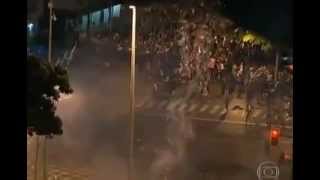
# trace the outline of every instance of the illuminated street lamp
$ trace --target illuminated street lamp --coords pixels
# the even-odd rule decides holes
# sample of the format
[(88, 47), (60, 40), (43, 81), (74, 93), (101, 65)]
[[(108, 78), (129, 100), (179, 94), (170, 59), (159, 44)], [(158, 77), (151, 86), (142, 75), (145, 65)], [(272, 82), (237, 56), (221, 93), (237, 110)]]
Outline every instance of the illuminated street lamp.
[(133, 13), (132, 18), (132, 33), (131, 52), (131, 71), (130, 90), (130, 98), (131, 96), (130, 111), (131, 116), (130, 123), (130, 151), (129, 155), (128, 174), (128, 180), (133, 180), (134, 174), (134, 156), (133, 158), (134, 152), (134, 126), (135, 116), (134, 118), (135, 112), (135, 86), (135, 46), (136, 26), (136, 7), (132, 5), (130, 5), (129, 8), (132, 9)]
[(31, 32), (34, 26), (34, 24), (33, 23), (29, 23), (27, 26), (29, 31)]
[(278, 76), (279, 62), (279, 58), (280, 60), (279, 56), (279, 52), (276, 52), (276, 59), (275, 64), (274, 79), (276, 81), (278, 81)]
[[(56, 21), (56, 17), (53, 14), (53, 0), (50, 0), (48, 4), (49, 12), (49, 32), (48, 51), (48, 60), (49, 64), (51, 63), (52, 51), (52, 20)], [(43, 180), (47, 180), (48, 179), (47, 164), (47, 136), (45, 136), (41, 139), (43, 140), (42, 145), (42, 174)], [(40, 148), (39, 139), (39, 137), (36, 137), (36, 142), (37, 144), (36, 149), (37, 147), (36, 156), (37, 157), (39, 156), (38, 152), (39, 154), (38, 148)], [(38, 176), (38, 171), (37, 169), (39, 168), (38, 163), (39, 162), (34, 162), (36, 163), (35, 176), (36, 177), (35, 179), (37, 180)], [(36, 161), (40, 160), (37, 158), (36, 158)]]

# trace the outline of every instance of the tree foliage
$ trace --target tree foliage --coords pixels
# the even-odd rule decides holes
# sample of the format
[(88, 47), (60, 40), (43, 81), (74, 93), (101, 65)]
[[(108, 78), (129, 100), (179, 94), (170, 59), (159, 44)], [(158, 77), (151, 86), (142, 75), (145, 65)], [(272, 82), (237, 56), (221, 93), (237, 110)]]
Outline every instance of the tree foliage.
[(27, 89), (27, 126), (29, 135), (35, 134), (40, 135), (61, 135), (63, 131), (62, 130), (62, 122), (60, 118), (55, 114), (56, 107), (55, 103), (60, 99), (60, 93), (69, 94), (73, 92), (72, 88), (70, 87), (67, 70), (60, 66), (54, 66), (46, 61), (43, 61), (33, 56), (29, 56), (27, 59), (27, 80), (28, 84)]

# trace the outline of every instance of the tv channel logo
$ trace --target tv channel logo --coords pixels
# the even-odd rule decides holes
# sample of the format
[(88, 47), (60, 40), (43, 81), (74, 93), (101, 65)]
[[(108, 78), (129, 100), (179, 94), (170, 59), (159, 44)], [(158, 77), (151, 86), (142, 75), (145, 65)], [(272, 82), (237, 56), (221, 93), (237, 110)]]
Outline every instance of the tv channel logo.
[(280, 174), (278, 165), (274, 162), (270, 161), (265, 161), (261, 163), (260, 163), (257, 169), (257, 175), (259, 180), (278, 180)]

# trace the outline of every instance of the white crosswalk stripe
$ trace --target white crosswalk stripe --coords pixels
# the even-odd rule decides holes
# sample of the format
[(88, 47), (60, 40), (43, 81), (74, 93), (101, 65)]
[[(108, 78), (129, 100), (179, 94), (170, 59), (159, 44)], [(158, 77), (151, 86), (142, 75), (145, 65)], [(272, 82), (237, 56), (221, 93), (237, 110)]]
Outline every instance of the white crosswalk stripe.
[[(225, 113), (225, 109), (223, 105), (219, 104), (216, 103), (218, 102), (211, 102), (213, 101), (201, 103), (193, 101), (186, 101), (182, 98), (177, 99), (173, 100), (165, 99), (159, 100), (151, 98), (149, 98), (149, 99), (142, 102), (141, 103), (142, 106), (137, 108), (143, 111), (143, 110), (147, 110), (166, 111), (184, 111), (188, 113), (199, 113), (204, 115), (205, 114), (216, 115)], [(255, 109), (251, 115), (251, 117), (256, 118), (261, 118), (266, 115), (265, 114), (265, 110), (263, 109)], [(244, 109), (240, 111), (241, 118), (245, 118), (246, 113)]]
[(204, 112), (205, 110), (209, 108), (209, 105), (205, 104), (205, 106), (204, 104), (200, 110), (200, 112)]
[(213, 105), (215, 106), (211, 109), (209, 113), (212, 114), (216, 114), (214, 113), (218, 112), (219, 109), (222, 109), (217, 105)]
[(141, 102), (136, 104), (135, 106), (136, 108), (140, 108), (144, 106), (144, 105), (150, 101), (151, 101), (151, 97), (148, 97), (144, 98)]
[(241, 113), (241, 119), (244, 119), (247, 113), (244, 109)]
[(163, 100), (163, 102), (162, 100), (158, 106), (158, 109), (161, 109), (165, 107), (165, 105), (170, 101), (166, 100)]
[(175, 111), (173, 110), (180, 111), (184, 111), (184, 110), (189, 113), (196, 113), (194, 112), (205, 113), (215, 114), (217, 113), (223, 109), (223, 107), (216, 105), (215, 105), (208, 103), (201, 104), (199, 103), (187, 102), (182, 98), (171, 101), (167, 100), (163, 100), (158, 102), (156, 100), (152, 99), (146, 100), (139, 105), (144, 104), (141, 106), (136, 108), (149, 109), (161, 110), (170, 111)]
[(192, 104), (190, 108), (189, 107), (188, 112), (192, 112), (198, 105), (199, 104)]
[[(267, 125), (268, 124), (264, 123), (248, 122), (236, 120), (226, 120), (222, 121), (218, 119), (207, 118), (203, 118), (199, 117), (189, 116), (188, 118), (192, 120), (206, 121), (209, 122), (219, 122), (225, 124), (230, 124), (241, 125), (256, 126), (267, 127)], [(164, 115), (158, 114), (159, 115), (153, 114), (144, 114), (141, 116), (152, 117), (161, 117)], [(282, 126), (282, 128), (287, 129), (292, 129), (292, 126), (288, 126), (290, 125), (286, 126)]]
[(179, 99), (178, 99), (170, 103), (169, 104), (166, 109), (169, 110), (174, 110), (175, 107), (183, 101), (183, 99), (181, 98)]
[(183, 103), (178, 109), (178, 111), (182, 111), (187, 107), (187, 103)]
[(263, 112), (262, 110), (255, 110), (253, 114), (254, 119), (255, 118), (260, 116), (264, 113)]

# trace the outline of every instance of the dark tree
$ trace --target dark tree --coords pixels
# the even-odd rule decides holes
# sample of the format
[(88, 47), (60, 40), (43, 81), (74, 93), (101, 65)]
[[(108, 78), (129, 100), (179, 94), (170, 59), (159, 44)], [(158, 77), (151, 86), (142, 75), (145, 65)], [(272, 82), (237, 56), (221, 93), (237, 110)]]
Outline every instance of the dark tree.
[(70, 94), (74, 91), (70, 87), (67, 70), (60, 66), (54, 66), (46, 61), (37, 58), (33, 56), (29, 56), (27, 59), (27, 84), (28, 82), (27, 91), (27, 126), (29, 135), (33, 135), (34, 133), (38, 135), (60, 135), (63, 133), (62, 126), (62, 122), (60, 118), (55, 114), (56, 107), (55, 103), (60, 99), (60, 93)]

